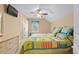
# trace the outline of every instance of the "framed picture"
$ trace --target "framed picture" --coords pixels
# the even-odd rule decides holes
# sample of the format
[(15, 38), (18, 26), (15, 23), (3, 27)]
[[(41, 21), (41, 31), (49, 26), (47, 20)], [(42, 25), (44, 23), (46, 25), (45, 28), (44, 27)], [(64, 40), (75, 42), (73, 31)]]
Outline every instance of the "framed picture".
[(1, 13), (0, 15), (0, 38), (2, 36), (3, 30), (3, 21)]

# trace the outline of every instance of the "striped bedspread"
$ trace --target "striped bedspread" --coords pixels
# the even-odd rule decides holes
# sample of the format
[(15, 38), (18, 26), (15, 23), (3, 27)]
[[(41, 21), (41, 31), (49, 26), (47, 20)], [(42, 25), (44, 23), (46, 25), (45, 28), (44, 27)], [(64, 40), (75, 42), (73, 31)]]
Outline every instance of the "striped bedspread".
[(47, 33), (46, 35), (42, 36), (44, 35), (40, 36), (40, 35), (35, 36), (35, 35), (28, 38), (26, 40), (23, 45), (24, 49), (25, 50), (38, 49), (53, 49), (66, 48), (72, 46), (72, 43), (69, 38), (64, 38), (66, 39), (60, 40), (61, 39), (54, 37), (50, 37)]

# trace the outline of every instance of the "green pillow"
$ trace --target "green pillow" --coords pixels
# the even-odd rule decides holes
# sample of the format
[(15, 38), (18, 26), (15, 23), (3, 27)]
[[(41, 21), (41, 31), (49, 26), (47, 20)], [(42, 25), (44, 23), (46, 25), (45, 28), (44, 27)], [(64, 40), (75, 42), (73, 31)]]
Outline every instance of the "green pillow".
[(56, 35), (56, 34), (60, 32), (62, 29), (62, 27), (57, 27), (59, 28), (55, 28), (55, 29), (52, 33), (55, 37)]
[(70, 35), (72, 32), (72, 28), (70, 27), (63, 27), (61, 31), (61, 33), (65, 34), (66, 35)]

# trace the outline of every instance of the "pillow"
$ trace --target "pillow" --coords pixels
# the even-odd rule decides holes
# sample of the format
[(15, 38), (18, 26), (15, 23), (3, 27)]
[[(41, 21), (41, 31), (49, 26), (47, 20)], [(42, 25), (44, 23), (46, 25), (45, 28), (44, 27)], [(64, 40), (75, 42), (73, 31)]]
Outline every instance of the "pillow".
[(32, 49), (32, 41), (25, 41), (23, 45), (24, 49), (24, 50), (31, 49)]
[(36, 37), (34, 36), (30, 38), (32, 38), (32, 40), (36, 40), (40, 37)]
[(62, 40), (66, 38), (67, 36), (61, 33), (58, 33), (56, 36), (56, 38), (58, 38)]
[(61, 33), (65, 34), (66, 35), (70, 35), (72, 32), (72, 28), (70, 27), (63, 27), (61, 31)]
[(60, 32), (62, 29), (62, 27), (59, 27), (55, 29), (52, 33), (55, 37), (56, 35), (56, 34)]

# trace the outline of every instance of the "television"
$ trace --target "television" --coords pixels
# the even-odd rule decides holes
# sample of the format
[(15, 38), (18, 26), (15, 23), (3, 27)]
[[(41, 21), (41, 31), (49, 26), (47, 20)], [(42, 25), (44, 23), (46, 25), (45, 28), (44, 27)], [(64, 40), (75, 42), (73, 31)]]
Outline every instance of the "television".
[(18, 12), (13, 6), (9, 5), (8, 5), (7, 9), (7, 13), (13, 16), (17, 17), (18, 16)]

